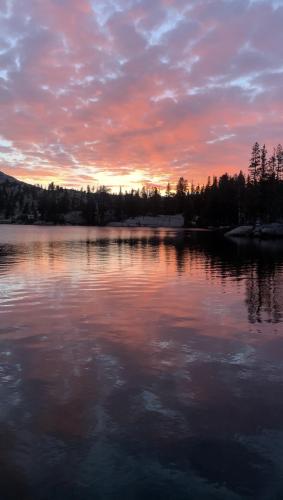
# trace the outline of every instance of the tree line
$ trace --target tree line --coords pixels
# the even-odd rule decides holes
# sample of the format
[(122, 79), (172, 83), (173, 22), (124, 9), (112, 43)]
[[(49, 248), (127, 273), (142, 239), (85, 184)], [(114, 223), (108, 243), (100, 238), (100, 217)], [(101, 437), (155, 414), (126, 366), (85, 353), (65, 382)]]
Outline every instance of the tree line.
[(257, 142), (253, 145), (247, 176), (242, 171), (235, 175), (224, 174), (218, 178), (208, 178), (206, 185), (189, 185), (185, 177), (180, 177), (175, 188), (168, 184), (164, 194), (156, 187), (145, 188), (112, 194), (105, 186), (95, 189), (88, 186), (86, 190), (65, 189), (52, 183), (45, 189), (39, 186), (33, 186), (20, 182), (12, 183), (8, 180), (0, 185), (0, 213), (2, 217), (15, 222), (31, 223), (39, 221), (53, 223), (73, 223), (93, 225), (103, 225), (111, 221), (120, 221), (131, 217), (162, 214), (166, 215), (183, 214), (187, 226), (194, 225), (207, 226), (232, 225), (283, 220), (283, 147), (279, 144), (269, 155), (265, 145), (261, 146)]

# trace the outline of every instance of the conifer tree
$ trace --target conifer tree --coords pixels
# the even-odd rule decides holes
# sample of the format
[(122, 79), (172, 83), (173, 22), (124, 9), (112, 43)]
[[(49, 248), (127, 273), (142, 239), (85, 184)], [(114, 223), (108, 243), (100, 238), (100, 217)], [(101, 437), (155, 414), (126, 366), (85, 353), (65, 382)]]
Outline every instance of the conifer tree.
[(171, 186), (169, 182), (168, 183), (166, 187), (166, 193), (165, 191), (166, 197), (170, 197), (171, 195)]
[(188, 188), (188, 183), (186, 179), (183, 178), (185, 177), (180, 177), (177, 184), (176, 189), (176, 195), (180, 197), (181, 197), (185, 196)]
[(252, 149), (252, 153), (249, 166), (249, 170), (251, 179), (254, 184), (258, 179), (260, 170), (261, 160), (261, 151), (260, 146), (258, 142), (256, 142), (253, 147)]
[(278, 180), (282, 180), (283, 178), (283, 149), (281, 144), (278, 144), (277, 148), (276, 149), (276, 177)]
[(268, 165), (267, 158), (267, 150), (265, 145), (265, 143), (261, 149), (261, 158), (259, 176), (260, 180), (266, 180), (267, 176)]
[(273, 177), (275, 176), (276, 172), (276, 151), (274, 147), (272, 156), (269, 158), (268, 163), (268, 177), (272, 178)]

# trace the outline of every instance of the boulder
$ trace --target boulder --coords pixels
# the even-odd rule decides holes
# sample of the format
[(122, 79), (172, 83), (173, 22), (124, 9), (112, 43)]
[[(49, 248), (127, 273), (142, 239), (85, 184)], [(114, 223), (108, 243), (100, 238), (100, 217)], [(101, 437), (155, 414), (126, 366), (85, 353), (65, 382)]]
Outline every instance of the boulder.
[(112, 222), (107, 225), (115, 227), (153, 227), (159, 228), (157, 227), (166, 227), (179, 228), (184, 227), (184, 218), (182, 214), (178, 214), (176, 215), (169, 215), (147, 216), (141, 216), (127, 219), (123, 221), (119, 222)]
[(283, 223), (271, 223), (269, 224), (258, 224), (255, 226), (240, 226), (224, 234), (229, 237), (248, 237), (264, 239), (273, 238), (283, 238)]
[(226, 233), (226, 236), (237, 237), (251, 237), (253, 233), (253, 226), (249, 225), (245, 225), (247, 226), (240, 226), (231, 230)]
[(272, 224), (268, 224), (260, 226), (259, 231), (259, 237), (266, 238), (272, 238), (283, 237), (283, 224), (278, 223), (274, 223)]

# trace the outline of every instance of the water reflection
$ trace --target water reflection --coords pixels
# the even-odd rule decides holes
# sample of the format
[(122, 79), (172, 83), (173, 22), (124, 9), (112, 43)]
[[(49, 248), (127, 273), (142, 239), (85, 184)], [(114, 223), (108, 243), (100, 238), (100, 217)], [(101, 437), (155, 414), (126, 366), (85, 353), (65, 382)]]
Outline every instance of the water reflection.
[(282, 496), (283, 413), (282, 270), (282, 245), (225, 241), (181, 231), (71, 228), (8, 228), (0, 229), (0, 339), (1, 343), (0, 366), (0, 481), (2, 498), (51, 499), (120, 499), (278, 498)]
[[(198, 272), (205, 273), (205, 279), (211, 282), (221, 283), (223, 287), (233, 279), (240, 282), (244, 279), (246, 286), (246, 299), (248, 318), (251, 323), (266, 321), (275, 323), (281, 321), (283, 304), (282, 289), (283, 241), (250, 241), (236, 239), (229, 241), (207, 234), (197, 234), (186, 231), (129, 231), (127, 235), (112, 231), (107, 235), (93, 234), (91, 238), (88, 229), (86, 239), (77, 238), (64, 240), (58, 233), (48, 241), (35, 241), (2, 243), (0, 238), (0, 274), (7, 274), (12, 266), (18, 268), (11, 271), (21, 273), (29, 266), (36, 261), (41, 273), (45, 270), (68, 275), (72, 268), (73, 262), (77, 263), (78, 258), (86, 260), (87, 269), (81, 266), (74, 271), (77, 276), (95, 272), (85, 279), (93, 280), (95, 274), (103, 272), (109, 276), (115, 272), (124, 270), (126, 259), (131, 269), (127, 268), (127, 273), (132, 274), (143, 281), (142, 265), (150, 259), (151, 272), (150, 279), (158, 280), (160, 272), (162, 280), (166, 274), (188, 275), (191, 279), (197, 277)], [(152, 269), (153, 262), (159, 267)]]

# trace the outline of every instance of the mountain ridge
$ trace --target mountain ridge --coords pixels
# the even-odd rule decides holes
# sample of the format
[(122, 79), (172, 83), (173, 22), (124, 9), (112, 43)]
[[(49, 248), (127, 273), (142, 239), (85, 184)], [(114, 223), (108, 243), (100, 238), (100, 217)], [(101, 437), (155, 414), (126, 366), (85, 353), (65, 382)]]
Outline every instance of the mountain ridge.
[(24, 182), (19, 180), (14, 177), (7, 174), (2, 171), (0, 171), (0, 183), (9, 182), (17, 183), (21, 183), (25, 184)]

